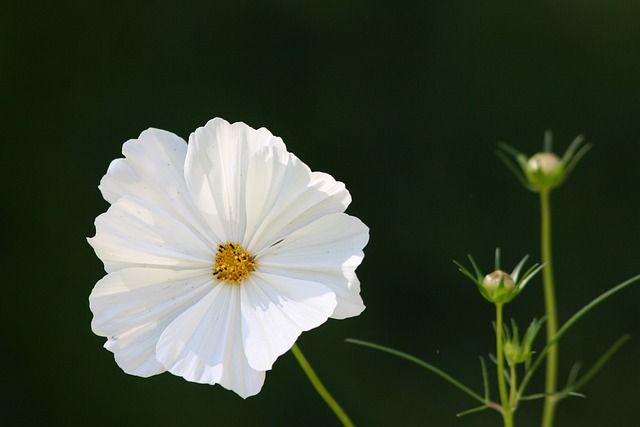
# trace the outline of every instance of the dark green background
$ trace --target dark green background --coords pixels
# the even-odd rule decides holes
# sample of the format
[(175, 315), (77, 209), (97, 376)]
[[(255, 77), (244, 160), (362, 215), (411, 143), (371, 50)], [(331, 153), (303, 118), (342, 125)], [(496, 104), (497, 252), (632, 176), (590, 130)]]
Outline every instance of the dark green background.
[[(527, 252), (539, 259), (537, 196), (523, 190), (494, 154), (497, 141), (506, 141), (531, 155), (541, 147), (543, 130), (553, 129), (559, 152), (580, 132), (595, 145), (568, 182), (553, 195), (556, 268), (561, 321), (609, 287), (639, 273), (640, 204), (638, 200), (640, 142), (640, 3), (633, 1), (343, 1), (125, 2), (89, 1), (22, 2), (0, 1), (0, 119), (2, 146), (3, 271), (1, 304), (2, 360), (0, 422), (4, 425), (59, 425), (330, 426), (338, 424), (307, 382), (290, 353), (279, 358), (259, 395), (245, 401), (220, 387), (192, 384), (169, 374), (143, 379), (123, 374), (91, 329), (87, 297), (104, 270), (84, 238), (94, 235), (93, 219), (107, 208), (96, 187), (111, 160), (120, 156), (121, 144), (152, 125), (185, 137), (214, 116), (268, 128), (314, 170), (326, 171), (347, 184), (354, 201), (348, 212), (361, 218), (372, 230), (360, 275), (367, 310), (359, 318), (330, 322), (303, 335), (299, 343), (320, 375), (359, 426), (497, 426), (501, 420), (493, 411), (458, 419), (453, 414), (477, 405), (450, 385), (406, 361), (342, 342), (350, 336), (396, 347), (431, 361), (481, 392), (478, 356), (492, 352), (492, 308), (450, 262), (471, 252), (487, 271), (491, 266), (494, 248), (501, 245), (505, 264), (512, 265)], [(588, 399), (569, 399), (559, 406), (558, 426), (632, 426), (638, 422), (640, 339), (634, 338), (584, 391)], [(638, 284), (588, 315), (566, 338), (561, 347), (562, 380), (575, 359), (590, 365), (624, 332), (640, 336)], [(538, 279), (505, 312), (524, 325), (542, 313), (542, 286)], [(517, 414), (518, 426), (538, 426), (540, 403), (524, 403)], [(541, 382), (533, 382), (531, 391), (541, 391)]]

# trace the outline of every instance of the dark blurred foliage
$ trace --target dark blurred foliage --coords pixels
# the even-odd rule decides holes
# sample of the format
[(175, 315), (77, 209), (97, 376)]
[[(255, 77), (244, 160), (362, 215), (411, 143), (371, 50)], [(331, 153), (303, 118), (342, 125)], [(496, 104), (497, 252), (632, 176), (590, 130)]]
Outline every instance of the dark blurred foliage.
[[(602, 291), (640, 272), (640, 204), (638, 200), (640, 141), (640, 3), (632, 1), (472, 1), (204, 1), (58, 2), (0, 1), (0, 127), (2, 142), (3, 295), (0, 312), (3, 335), (0, 422), (4, 425), (58, 425), (329, 426), (339, 424), (310, 386), (290, 353), (279, 358), (259, 395), (245, 401), (223, 388), (193, 384), (168, 374), (146, 379), (124, 375), (91, 330), (87, 297), (104, 270), (84, 238), (94, 234), (93, 219), (107, 208), (96, 187), (111, 160), (120, 156), (121, 144), (150, 126), (170, 130), (184, 137), (214, 116), (268, 128), (313, 169), (327, 172), (347, 184), (354, 201), (348, 211), (371, 226), (371, 240), (359, 273), (367, 309), (359, 318), (330, 322), (303, 335), (298, 342), (326, 384), (359, 426), (496, 426), (501, 420), (491, 411), (458, 419), (453, 414), (474, 406), (475, 402), (421, 368), (381, 353), (343, 343), (350, 336), (392, 346), (430, 361), (481, 392), (479, 355), (493, 352), (492, 308), (450, 262), (471, 252), (488, 271), (496, 245), (502, 248), (505, 265), (514, 264), (527, 252), (538, 261), (538, 199), (519, 185), (493, 153), (499, 140), (532, 154), (541, 148), (544, 129), (553, 129), (559, 152), (580, 132), (595, 146), (565, 185), (553, 194), (554, 246), (561, 322)], [(640, 343), (634, 338), (583, 391), (588, 399), (568, 399), (559, 406), (558, 426), (637, 425)], [(639, 284), (587, 315), (560, 345), (563, 376), (577, 359), (589, 366), (623, 333), (639, 334)], [(523, 326), (543, 312), (541, 284), (537, 279), (505, 312)], [(524, 403), (517, 414), (517, 426), (538, 426), (540, 403)], [(531, 391), (540, 391), (542, 383), (534, 381)]]

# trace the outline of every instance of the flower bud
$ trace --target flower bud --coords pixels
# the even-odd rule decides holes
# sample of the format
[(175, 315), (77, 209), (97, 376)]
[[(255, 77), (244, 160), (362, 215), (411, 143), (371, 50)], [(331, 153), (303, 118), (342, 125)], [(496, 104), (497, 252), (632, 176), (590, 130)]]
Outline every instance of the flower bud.
[(503, 348), (505, 358), (509, 364), (509, 365), (513, 365), (519, 363), (519, 353), (520, 347), (517, 342), (510, 340), (505, 340)]
[(510, 332), (505, 326), (505, 333), (507, 337), (504, 343), (504, 355), (509, 365), (512, 366), (523, 363), (533, 355), (532, 345), (540, 329), (543, 322), (542, 320), (534, 319), (528, 327), (522, 340), (519, 339), (518, 328), (514, 321), (512, 319), (512, 327)]
[(500, 144), (499, 156), (527, 189), (534, 192), (548, 191), (562, 184), (568, 177), (577, 164), (590, 148), (590, 144), (582, 145), (584, 139), (582, 134), (575, 138), (561, 157), (553, 154), (552, 149), (553, 142), (551, 131), (545, 132), (544, 151), (529, 157), (506, 144)]
[(454, 261), (460, 272), (473, 281), (482, 296), (488, 301), (495, 304), (500, 304), (507, 303), (514, 299), (524, 288), (529, 281), (539, 272), (542, 267), (537, 264), (527, 270), (521, 278), (521, 270), (529, 256), (527, 254), (517, 265), (510, 275), (499, 269), (500, 263), (500, 250), (496, 249), (495, 267), (497, 270), (483, 277), (483, 274), (476, 264), (472, 256), (468, 255), (475, 274), (471, 273), (468, 269), (458, 262)]
[(509, 300), (507, 298), (503, 298), (509, 296), (515, 287), (515, 283), (509, 274), (501, 270), (497, 270), (486, 275), (482, 282), (482, 286), (493, 301)]
[(483, 283), (483, 287), (490, 292), (494, 292), (499, 286), (502, 280), (505, 290), (511, 291), (515, 287), (515, 283), (509, 274), (501, 270), (497, 270), (493, 272), (488, 274), (484, 278)]
[(504, 343), (504, 354), (505, 358), (510, 366), (522, 363), (531, 355), (531, 349), (525, 346), (520, 344), (517, 340), (509, 340)]
[(541, 152), (530, 157), (526, 164), (525, 171), (528, 182), (534, 189), (550, 189), (559, 185), (564, 177), (564, 166), (561, 160), (555, 154), (546, 152)]

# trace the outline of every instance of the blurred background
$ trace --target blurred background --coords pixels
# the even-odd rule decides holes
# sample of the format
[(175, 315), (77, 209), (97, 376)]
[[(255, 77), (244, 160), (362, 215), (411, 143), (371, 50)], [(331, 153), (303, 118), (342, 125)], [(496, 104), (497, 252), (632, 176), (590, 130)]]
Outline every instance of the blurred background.
[[(360, 276), (367, 310), (357, 318), (330, 322), (303, 335), (298, 343), (320, 376), (358, 426), (497, 426), (502, 421), (493, 410), (457, 419), (455, 415), (477, 403), (427, 371), (405, 361), (342, 341), (349, 336), (395, 347), (431, 362), (481, 393), (480, 356), (493, 352), (493, 309), (451, 263), (471, 253), (486, 272), (492, 268), (494, 247), (501, 246), (504, 266), (510, 269), (527, 252), (539, 261), (537, 196), (524, 190), (494, 154), (497, 142), (504, 141), (531, 155), (541, 149), (544, 130), (553, 129), (558, 153), (582, 132), (594, 146), (565, 185), (553, 194), (554, 245), (560, 322), (603, 291), (640, 272), (640, 168), (640, 2), (619, 0), (479, 1), (197, 1), (59, 2), (0, 2), (0, 125), (2, 144), (3, 293), (0, 302), (3, 372), (0, 390), (0, 425), (52, 425), (333, 426), (339, 423), (316, 394), (290, 353), (279, 358), (259, 395), (245, 400), (220, 387), (194, 384), (166, 373), (146, 380), (124, 374), (90, 329), (89, 292), (105, 272), (85, 238), (94, 234), (94, 218), (108, 208), (96, 186), (124, 142), (150, 126), (169, 130), (184, 138), (215, 116), (269, 129), (314, 170), (327, 172), (346, 183), (354, 199), (347, 213), (360, 217), (372, 230)], [(610, 300), (580, 321), (561, 344), (561, 384), (576, 360), (588, 368), (623, 333), (635, 336), (583, 391), (588, 397), (567, 399), (558, 408), (557, 426), (637, 426), (640, 348), (639, 283)], [(541, 281), (536, 279), (505, 312), (523, 327), (543, 312)], [(517, 426), (539, 426), (540, 402), (524, 402), (516, 416)], [(529, 391), (542, 391), (542, 383), (534, 380)]]

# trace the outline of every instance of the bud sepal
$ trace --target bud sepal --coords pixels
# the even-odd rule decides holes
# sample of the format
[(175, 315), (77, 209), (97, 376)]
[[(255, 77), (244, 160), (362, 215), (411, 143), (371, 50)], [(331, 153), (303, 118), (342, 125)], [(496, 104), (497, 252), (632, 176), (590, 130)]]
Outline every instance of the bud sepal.
[(590, 144), (581, 145), (584, 141), (583, 135), (578, 135), (569, 146), (561, 158), (552, 152), (553, 139), (551, 131), (545, 131), (543, 151), (529, 157), (505, 143), (500, 143), (497, 154), (523, 185), (526, 188), (533, 192), (548, 191), (561, 185), (569, 176), (577, 164), (590, 148)]
[(468, 254), (468, 258), (474, 270), (475, 276), (465, 267), (460, 263), (454, 260), (454, 262), (462, 273), (474, 282), (482, 296), (488, 301), (494, 303), (507, 303), (514, 299), (525, 287), (530, 280), (542, 269), (543, 265), (535, 264), (532, 266), (520, 277), (522, 269), (529, 256), (528, 254), (517, 264), (513, 271), (509, 274), (500, 269), (500, 251), (497, 247), (495, 255), (495, 270), (487, 275), (483, 275), (472, 256)]
[(504, 334), (505, 338), (504, 345), (504, 355), (510, 367), (518, 364), (530, 361), (531, 358), (534, 353), (531, 349), (534, 341), (545, 319), (533, 319), (526, 331), (522, 339), (519, 338), (519, 332), (515, 320), (511, 319), (512, 326), (510, 331), (507, 325), (504, 325)]

